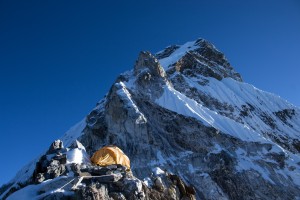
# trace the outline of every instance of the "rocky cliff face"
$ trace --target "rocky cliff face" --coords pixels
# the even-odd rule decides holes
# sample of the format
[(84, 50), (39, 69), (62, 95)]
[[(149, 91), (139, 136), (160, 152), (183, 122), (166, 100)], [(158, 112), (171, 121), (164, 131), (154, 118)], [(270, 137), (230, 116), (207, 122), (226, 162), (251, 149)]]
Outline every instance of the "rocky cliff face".
[[(148, 52), (141, 52), (137, 60), (133, 70), (124, 73), (119, 76), (107, 95), (84, 120), (67, 132), (62, 139), (67, 147), (77, 138), (86, 149), (87, 154), (90, 155), (99, 148), (108, 144), (114, 144), (121, 147), (131, 160), (133, 174), (140, 179), (149, 180), (148, 185), (155, 185), (155, 181), (149, 177), (155, 168), (161, 169), (178, 175), (184, 184), (194, 187), (197, 199), (295, 199), (300, 198), (300, 155), (300, 110), (286, 101), (275, 95), (260, 90), (244, 82), (239, 74), (233, 68), (222, 53), (211, 44), (203, 39), (181, 45), (173, 45), (154, 55)], [(30, 177), (33, 172), (29, 170), (21, 178), (12, 180), (12, 184), (20, 183)]]

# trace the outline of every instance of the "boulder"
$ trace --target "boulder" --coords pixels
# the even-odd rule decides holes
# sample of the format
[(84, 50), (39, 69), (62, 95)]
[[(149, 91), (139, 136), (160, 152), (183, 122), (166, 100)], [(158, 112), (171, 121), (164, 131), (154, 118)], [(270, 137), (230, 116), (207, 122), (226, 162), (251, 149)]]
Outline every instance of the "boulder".
[(64, 148), (63, 143), (61, 140), (55, 140), (51, 145), (48, 151), (47, 150), (47, 154), (51, 154), (56, 153), (60, 150)]

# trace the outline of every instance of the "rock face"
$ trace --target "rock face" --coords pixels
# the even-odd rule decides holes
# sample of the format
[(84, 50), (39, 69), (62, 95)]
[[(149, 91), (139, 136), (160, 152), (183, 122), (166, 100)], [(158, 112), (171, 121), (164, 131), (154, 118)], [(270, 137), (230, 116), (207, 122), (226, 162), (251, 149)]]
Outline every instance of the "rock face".
[[(154, 55), (149, 52), (141, 52), (132, 70), (122, 74), (117, 78), (106, 97), (97, 104), (84, 121), (73, 127), (62, 139), (67, 144), (71, 144), (76, 138), (82, 143), (86, 150), (87, 155), (91, 156), (97, 149), (110, 144), (114, 144), (121, 148), (131, 160), (132, 174), (121, 171), (122, 179), (117, 179), (121, 176), (109, 176), (102, 180), (89, 179), (87, 185), (75, 193), (76, 198), (103, 198), (126, 199), (130, 198), (159, 199), (192, 199), (194, 193), (197, 199), (300, 199), (300, 109), (277, 96), (260, 90), (242, 81), (240, 74), (235, 71), (223, 54), (207, 41), (200, 39), (186, 44), (170, 46)], [(40, 173), (35, 173), (34, 180), (40, 182), (50, 176), (63, 176), (70, 171), (67, 166), (65, 171), (57, 165), (54, 157), (49, 160), (39, 159)], [(79, 165), (71, 169), (75, 175), (98, 173), (96, 168)], [(111, 190), (108, 180), (122, 185), (135, 193)], [(34, 172), (29, 170), (22, 179), (14, 179), (11, 183), (28, 184), (28, 177)], [(139, 185), (141, 178), (150, 186)], [(13, 187), (8, 185), (2, 190), (6, 191)], [(134, 180), (129, 185), (125, 179)], [(43, 163), (52, 167), (43, 167)]]

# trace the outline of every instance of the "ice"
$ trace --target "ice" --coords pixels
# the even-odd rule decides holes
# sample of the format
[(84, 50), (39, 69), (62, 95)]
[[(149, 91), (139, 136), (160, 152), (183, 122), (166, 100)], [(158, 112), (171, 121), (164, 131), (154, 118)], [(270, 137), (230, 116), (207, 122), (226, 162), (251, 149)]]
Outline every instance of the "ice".
[[(293, 127), (288, 126), (282, 123), (283, 122), (274, 115), (275, 112), (280, 111), (284, 109), (293, 109), (299, 112), (299, 109), (280, 97), (271, 93), (260, 90), (253, 86), (253, 85), (237, 81), (230, 78), (225, 78), (220, 81), (213, 78), (205, 77), (200, 76), (196, 78), (188, 78), (183, 75), (185, 82), (189, 83), (189, 87), (196, 88), (200, 91), (215, 99), (216, 99), (222, 103), (231, 105), (236, 106), (235, 113), (231, 113), (238, 119), (240, 113), (238, 109), (241, 109), (242, 105), (250, 105), (254, 107), (256, 111), (258, 111), (272, 117), (272, 119), (275, 123), (278, 129), (277, 134), (280, 135), (288, 135), (288, 136), (296, 139), (299, 138), (299, 134), (298, 130), (300, 129), (300, 120), (295, 115), (292, 121)], [(255, 127), (259, 133), (269, 132), (270, 127), (258, 116), (250, 113), (250, 117), (244, 117), (242, 118), (245, 128), (252, 129), (251, 127)], [(209, 85), (201, 85), (197, 82), (202, 79), (205, 79), (209, 81)]]
[(84, 149), (80, 149), (76, 148), (77, 149), (73, 149), (67, 152), (67, 164), (74, 163), (80, 164), (83, 163), (90, 163), (90, 160), (88, 155)]
[(157, 167), (153, 168), (153, 171), (154, 175), (159, 176), (157, 175), (165, 174), (165, 172), (161, 169), (162, 168)]
[(223, 132), (231, 135), (245, 141), (254, 141), (263, 143), (268, 142), (262, 135), (254, 131), (244, 127), (243, 125), (231, 119), (224, 116), (220, 115), (213, 111), (212, 111), (198, 103), (194, 100), (187, 97), (174, 89), (170, 87), (165, 86), (163, 95), (158, 99), (156, 101), (157, 104), (172, 111), (176, 112), (180, 114), (195, 118), (199, 120), (205, 124), (203, 125), (209, 125)]

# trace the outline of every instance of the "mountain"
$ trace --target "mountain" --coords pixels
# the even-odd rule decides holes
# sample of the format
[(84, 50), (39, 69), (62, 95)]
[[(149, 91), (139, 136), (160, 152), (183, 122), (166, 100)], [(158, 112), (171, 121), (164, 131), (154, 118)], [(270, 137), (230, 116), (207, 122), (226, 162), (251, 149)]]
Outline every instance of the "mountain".
[[(84, 119), (69, 130), (61, 139), (67, 148), (64, 150), (68, 164), (74, 163), (67, 152), (78, 150), (86, 155), (78, 158), (91, 156), (97, 149), (109, 144), (116, 144), (127, 154), (131, 161), (132, 171), (137, 180), (144, 180), (143, 187), (144, 196), (136, 196), (131, 199), (151, 199), (145, 190), (157, 191), (158, 185), (163, 186), (159, 191), (165, 194), (169, 194), (170, 199), (191, 198), (195, 192), (196, 199), (300, 199), (300, 109), (276, 95), (260, 90), (249, 84), (244, 82), (240, 74), (236, 72), (224, 55), (213, 45), (202, 38), (192, 42), (188, 42), (183, 45), (172, 45), (153, 55), (149, 52), (141, 52), (132, 70), (125, 72), (118, 77), (108, 93)], [(40, 187), (49, 183), (53, 180), (43, 181), (35, 186), (31, 184), (38, 178), (35, 173), (37, 164), (46, 160), (50, 167), (49, 154), (45, 154), (44, 159), (38, 158), (23, 168), (10, 183), (2, 187), (1, 197), (11, 199), (15, 195), (27, 192), (29, 187)], [(54, 195), (64, 193), (56, 188), (49, 188), (46, 193)], [(75, 173), (61, 174), (57, 178), (73, 177)], [(86, 159), (80, 159), (75, 163), (83, 165), (87, 163)], [(178, 192), (169, 192), (175, 187), (174, 191), (184, 188)], [(80, 142), (83, 146), (74, 148)], [(176, 175), (176, 180), (169, 178)], [(80, 168), (84, 171), (84, 166)]]

